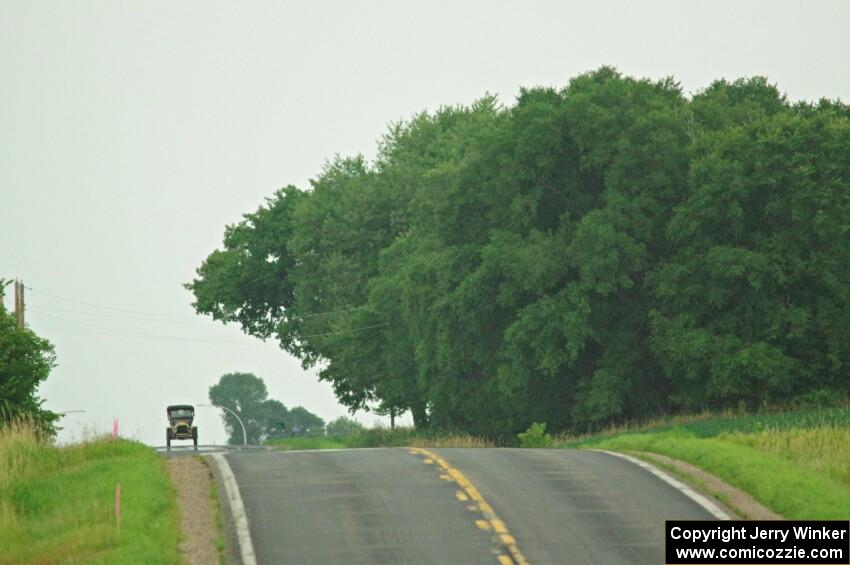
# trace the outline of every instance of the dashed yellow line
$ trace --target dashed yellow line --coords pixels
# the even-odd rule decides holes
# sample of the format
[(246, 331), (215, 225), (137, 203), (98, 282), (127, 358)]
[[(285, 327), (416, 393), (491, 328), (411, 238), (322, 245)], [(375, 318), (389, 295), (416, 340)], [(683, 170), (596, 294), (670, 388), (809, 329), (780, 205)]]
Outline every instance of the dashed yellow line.
[(424, 462), (431, 464), (435, 463), (445, 471), (439, 478), (456, 482), (462, 490), (454, 494), (459, 501), (471, 501), (475, 503), (467, 507), (471, 510), (476, 510), (482, 514), (485, 520), (475, 520), (477, 527), (486, 530), (492, 530), (497, 536), (500, 543), (508, 553), (497, 555), (500, 565), (529, 565), (529, 563), (517, 546), (516, 540), (510, 533), (506, 525), (498, 516), (490, 505), (467, 477), (438, 454), (422, 448), (410, 448), (409, 453), (425, 456)]

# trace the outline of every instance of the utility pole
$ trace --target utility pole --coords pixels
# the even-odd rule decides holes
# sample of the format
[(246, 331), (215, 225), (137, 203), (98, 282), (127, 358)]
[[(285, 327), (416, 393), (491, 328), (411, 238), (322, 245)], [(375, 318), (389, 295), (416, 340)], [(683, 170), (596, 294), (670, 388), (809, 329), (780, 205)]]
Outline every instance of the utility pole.
[(23, 282), (16, 279), (15, 282), (15, 310), (17, 322), (17, 328), (20, 330), (24, 329), (24, 322), (25, 324), (24, 313), (25, 305), (24, 292), (25, 288)]

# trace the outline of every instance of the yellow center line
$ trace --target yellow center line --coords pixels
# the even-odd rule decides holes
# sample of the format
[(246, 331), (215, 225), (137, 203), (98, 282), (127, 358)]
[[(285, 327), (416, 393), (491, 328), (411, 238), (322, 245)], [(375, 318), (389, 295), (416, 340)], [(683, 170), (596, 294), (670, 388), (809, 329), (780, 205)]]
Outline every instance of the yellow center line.
[[(410, 453), (424, 456), (427, 463), (435, 463), (446, 472), (440, 477), (456, 482), (468, 499), (475, 503), (474, 507), (482, 514), (485, 520), (476, 520), (476, 525), (483, 529), (492, 529), (498, 536), (499, 541), (505, 548), (509, 555), (499, 555), (498, 558), (501, 564), (529, 565), (529, 563), (518, 547), (515, 539), (511, 534), (503, 521), (499, 517), (477, 489), (461, 471), (454, 467), (438, 454), (422, 448), (409, 448)], [(459, 500), (463, 500), (460, 491), (455, 495)]]

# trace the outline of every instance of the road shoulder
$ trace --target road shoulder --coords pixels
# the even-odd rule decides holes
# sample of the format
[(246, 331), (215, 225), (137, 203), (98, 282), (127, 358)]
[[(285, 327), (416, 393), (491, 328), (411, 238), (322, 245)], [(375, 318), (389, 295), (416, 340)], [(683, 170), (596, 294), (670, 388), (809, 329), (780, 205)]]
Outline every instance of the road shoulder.
[(774, 512), (757, 501), (750, 495), (744, 491), (730, 485), (715, 475), (687, 462), (663, 455), (649, 452), (634, 451), (629, 454), (661, 468), (688, 482), (693, 487), (710, 496), (740, 518), (754, 520), (782, 520), (783, 516)]
[(207, 565), (220, 562), (219, 552), (216, 541), (220, 537), (219, 526), (216, 517), (216, 502), (211, 499), (213, 480), (210, 470), (199, 456), (171, 458), (167, 462), (167, 467), (176, 492), (180, 514), (181, 538), (180, 549), (186, 563), (190, 565)]

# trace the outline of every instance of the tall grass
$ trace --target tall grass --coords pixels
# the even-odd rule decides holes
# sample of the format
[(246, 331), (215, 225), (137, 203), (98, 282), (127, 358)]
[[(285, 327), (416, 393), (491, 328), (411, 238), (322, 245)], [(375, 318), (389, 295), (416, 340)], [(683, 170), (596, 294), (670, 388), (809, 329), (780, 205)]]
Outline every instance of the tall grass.
[[(793, 429), (780, 432), (759, 432), (751, 435), (760, 437), (750, 438), (748, 434), (724, 434), (713, 437), (699, 437), (682, 428), (668, 430), (626, 434), (585, 442), (582, 447), (607, 449), (616, 451), (657, 453), (690, 463), (715, 475), (748, 493), (765, 506), (789, 519), (846, 519), (850, 512), (850, 484), (834, 477), (832, 469), (843, 464), (836, 458), (831, 458), (818, 470), (805, 462), (805, 456), (812, 451), (804, 445), (796, 455), (784, 451), (785, 440), (777, 442), (777, 437), (792, 438), (799, 432)], [(824, 441), (827, 446), (837, 444), (841, 438), (831, 438)], [(760, 449), (764, 444), (774, 446), (774, 451)], [(832, 433), (832, 429), (824, 428), (821, 433), (828, 435)]]
[[(148, 448), (135, 442), (100, 439), (61, 448), (49, 444), (31, 421), (19, 420), (0, 428), (0, 564), (85, 562), (90, 563), (179, 563), (179, 523), (174, 493), (160, 457)], [(114, 490), (117, 482), (122, 487), (122, 519), (119, 533), (114, 512)]]
[(817, 474), (821, 474), (850, 485), (850, 427), (826, 426), (818, 428), (772, 429), (750, 434), (736, 433), (721, 436), (724, 440), (778, 456), (810, 470)]
[(469, 447), (473, 448), (494, 447), (494, 443), (487, 439), (463, 433), (442, 433), (418, 431), (411, 427), (399, 427), (393, 428), (376, 427), (369, 429), (364, 429), (347, 436), (327, 436), (282, 438), (268, 441), (267, 444), (285, 450), (391, 447)]
[(24, 474), (39, 448), (40, 438), (36, 428), (30, 420), (15, 420), (0, 429), (0, 492), (6, 491), (13, 477)]
[(616, 450), (658, 453), (688, 462), (716, 475), (725, 481), (749, 493), (761, 503), (788, 518), (809, 519), (845, 519), (850, 513), (850, 405), (837, 407), (748, 415), (728, 413), (720, 415), (700, 415), (674, 420), (669, 419), (648, 423), (639, 427), (621, 427), (586, 436), (559, 438), (561, 446), (599, 448)]
[(446, 435), (422, 436), (415, 436), (410, 439), (408, 446), (426, 448), (430, 447), (439, 448), (485, 448), (496, 447), (495, 443), (488, 439), (467, 434), (444, 434)]
[(579, 445), (584, 442), (631, 433), (641, 433), (651, 431), (663, 431), (673, 429), (683, 429), (698, 437), (713, 437), (726, 433), (752, 433), (769, 430), (804, 429), (836, 427), (850, 427), (850, 403), (842, 406), (822, 408), (799, 409), (788, 411), (772, 411), (759, 414), (746, 414), (730, 411), (716, 413), (704, 412), (695, 414), (670, 416), (642, 422), (629, 422), (608, 427), (596, 432), (576, 435), (562, 434), (556, 436), (557, 443), (563, 445)]

